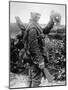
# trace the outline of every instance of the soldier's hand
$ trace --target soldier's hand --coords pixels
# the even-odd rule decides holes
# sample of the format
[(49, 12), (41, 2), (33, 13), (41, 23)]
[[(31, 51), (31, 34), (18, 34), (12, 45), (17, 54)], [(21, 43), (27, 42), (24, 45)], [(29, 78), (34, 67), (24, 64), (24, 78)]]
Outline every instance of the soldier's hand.
[(54, 21), (54, 12), (51, 12), (50, 19), (50, 21)]
[(53, 12), (52, 14), (51, 12), (50, 19), (51, 21), (56, 22), (60, 22), (61, 18), (61, 15), (58, 13)]
[(15, 16), (16, 21), (17, 20), (20, 20), (20, 17), (19, 16)]
[(19, 16), (15, 16), (16, 22), (22, 24), (22, 22)]

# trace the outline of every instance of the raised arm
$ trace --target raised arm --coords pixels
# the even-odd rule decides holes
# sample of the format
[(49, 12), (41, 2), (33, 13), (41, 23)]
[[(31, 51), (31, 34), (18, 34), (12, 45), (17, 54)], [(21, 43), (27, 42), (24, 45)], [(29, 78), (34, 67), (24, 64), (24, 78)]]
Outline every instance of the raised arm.
[(53, 28), (54, 24), (60, 24), (61, 19), (61, 15), (59, 13), (53, 12), (52, 12), (50, 17), (50, 21), (49, 22), (43, 30), (44, 35), (45, 34), (48, 34), (52, 28)]
[(44, 35), (45, 34), (48, 34), (53, 27), (54, 23), (53, 20), (50, 20), (50, 21), (43, 30)]
[(17, 16), (15, 17), (16, 21), (17, 24), (20, 29), (25, 29), (25, 25), (24, 24), (20, 19), (21, 18)]

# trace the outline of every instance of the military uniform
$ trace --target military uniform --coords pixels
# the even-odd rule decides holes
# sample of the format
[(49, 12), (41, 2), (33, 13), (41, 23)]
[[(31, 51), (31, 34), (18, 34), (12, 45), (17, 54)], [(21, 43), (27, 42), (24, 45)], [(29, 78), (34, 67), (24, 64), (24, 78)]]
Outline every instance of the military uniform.
[[(40, 66), (43, 64), (44, 66), (44, 59), (42, 54), (42, 50), (44, 45), (44, 34), (48, 34), (53, 26), (54, 22), (53, 24), (53, 21), (49, 22), (49, 24), (43, 29), (41, 28), (39, 24), (32, 20), (30, 20), (29, 24), (28, 24), (26, 32), (25, 32), (23, 40), (28, 42), (26, 43), (31, 55), (33, 64), (31, 65), (30, 70), (30, 82), (33, 84), (29, 86), (31, 87), (35, 87), (39, 86), (39, 85), (41, 82), (42, 74), (42, 70)], [(28, 36), (27, 38), (25, 37)]]

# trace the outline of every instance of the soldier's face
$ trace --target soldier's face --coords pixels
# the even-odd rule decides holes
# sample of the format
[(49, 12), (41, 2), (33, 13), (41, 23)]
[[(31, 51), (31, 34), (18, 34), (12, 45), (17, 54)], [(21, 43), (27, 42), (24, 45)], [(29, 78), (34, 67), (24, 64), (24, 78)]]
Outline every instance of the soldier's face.
[(40, 18), (40, 16), (36, 16), (35, 19), (36, 22), (38, 22)]

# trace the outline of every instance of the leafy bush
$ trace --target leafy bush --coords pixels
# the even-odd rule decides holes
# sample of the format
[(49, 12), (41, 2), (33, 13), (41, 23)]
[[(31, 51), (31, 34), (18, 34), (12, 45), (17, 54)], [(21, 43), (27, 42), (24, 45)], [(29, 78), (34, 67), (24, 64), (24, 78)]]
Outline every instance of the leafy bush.
[[(50, 73), (54, 75), (56, 80), (65, 80), (66, 73), (65, 75), (66, 67), (66, 59), (65, 55), (66, 57), (65, 53), (62, 52), (65, 52), (65, 44), (63, 40), (51, 39), (51, 41), (48, 37), (46, 38), (45, 39), (45, 51), (48, 53), (46, 54), (48, 58), (48, 63), (47, 64), (48, 68), (50, 71)], [(64, 73), (63, 71), (64, 69)]]
[[(47, 35), (45, 38), (45, 42), (44, 53), (47, 58), (47, 63), (46, 63), (45, 64), (49, 70), (51, 74), (55, 76), (55, 80), (65, 80), (66, 78), (66, 59), (65, 46), (66, 46), (65, 43), (65, 39), (63, 40), (53, 39), (49, 39)], [(10, 71), (14, 73), (19, 73), (23, 72), (25, 74), (29, 74), (27, 73), (29, 68), (29, 64), (28, 63), (24, 63), (24, 60), (21, 60), (23, 59), (19, 57), (19, 55), (20, 49), (16, 46), (18, 45), (14, 45), (14, 42), (16, 41), (12, 40), (10, 42), (10, 55), (11, 53), (10, 60)], [(46, 60), (45, 58), (45, 63), (46, 61)]]

